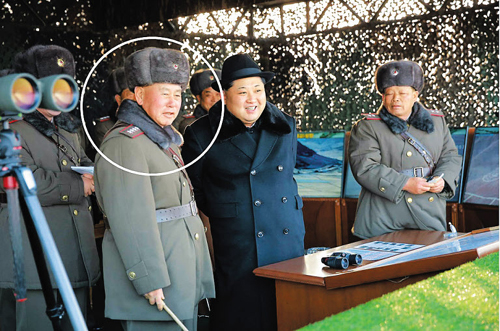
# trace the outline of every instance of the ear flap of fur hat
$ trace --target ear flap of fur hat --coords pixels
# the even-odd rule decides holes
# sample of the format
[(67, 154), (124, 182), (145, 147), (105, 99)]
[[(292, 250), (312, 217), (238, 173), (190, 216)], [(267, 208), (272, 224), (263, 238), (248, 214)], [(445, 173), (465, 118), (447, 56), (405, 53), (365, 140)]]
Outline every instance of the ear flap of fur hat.
[(145, 86), (157, 83), (163, 83), (180, 84), (183, 91), (186, 89), (189, 78), (190, 67), (187, 58), (182, 52), (172, 49), (163, 49), (150, 47), (135, 52), (128, 56), (125, 62), (125, 73), (129, 89), (133, 91), (136, 86)]
[[(210, 69), (200, 69), (193, 74), (190, 80), (189, 85), (192, 94), (196, 96), (197, 95), (201, 95), (202, 91), (211, 86), (216, 80), (216, 79), (213, 73)], [(220, 82), (221, 78), (221, 70), (215, 68), (214, 70)]]
[(48, 76), (62, 74), (66, 74), (72, 77), (75, 77), (75, 64), (73, 56), (70, 51), (62, 47), (55, 45), (36, 45), (16, 55), (13, 62), (13, 68), (16, 73), (28, 73), (32, 75), (36, 78), (42, 78)]
[(410, 61), (393, 61), (380, 66), (375, 73), (375, 79), (376, 87), (379, 93), (383, 94), (386, 88), (394, 86), (410, 86), (420, 93), (424, 84), (423, 70), (417, 63)]

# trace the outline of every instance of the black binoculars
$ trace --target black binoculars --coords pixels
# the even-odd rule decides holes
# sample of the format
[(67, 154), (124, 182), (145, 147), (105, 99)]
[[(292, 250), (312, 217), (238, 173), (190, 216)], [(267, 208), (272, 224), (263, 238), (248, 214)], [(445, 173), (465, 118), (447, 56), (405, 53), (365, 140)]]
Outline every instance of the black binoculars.
[(321, 262), (326, 265), (332, 268), (339, 269), (347, 269), (351, 265), (360, 265), (362, 262), (362, 256), (359, 254), (353, 254), (345, 252), (334, 252), (330, 256), (321, 258)]
[(20, 113), (30, 113), (39, 108), (68, 112), (72, 110), (76, 107), (79, 96), (78, 86), (72, 77), (66, 74), (54, 75), (37, 79), (33, 76), (27, 73), (19, 73), (17, 74), (11, 74), (0, 78), (0, 111), (2, 116), (9, 115), (17, 115)]

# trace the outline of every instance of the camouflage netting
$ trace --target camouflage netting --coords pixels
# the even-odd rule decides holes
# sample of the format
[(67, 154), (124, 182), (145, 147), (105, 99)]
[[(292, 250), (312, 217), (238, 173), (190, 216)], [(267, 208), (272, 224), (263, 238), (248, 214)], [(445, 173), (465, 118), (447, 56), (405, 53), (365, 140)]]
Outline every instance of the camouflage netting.
[[(238, 18), (231, 18), (219, 27), (223, 34), (217, 36), (217, 29), (194, 33), (184, 30), (174, 32), (165, 25), (184, 27), (181, 20), (163, 23), (152, 23), (105, 32), (94, 30), (92, 19), (85, 13), (92, 1), (81, 1), (78, 9), (65, 10), (45, 9), (40, 5), (32, 5), (39, 19), (21, 5), (6, 6), (4, 0), (0, 40), (0, 69), (7, 68), (14, 54), (35, 44), (57, 44), (67, 48), (74, 54), (77, 62), (77, 83), (82, 86), (92, 68), (102, 55), (121, 42), (144, 36), (158, 36), (186, 42), (203, 56), (215, 68), (220, 68), (225, 57), (238, 52), (249, 52), (264, 69), (276, 72), (277, 76), (269, 86), (269, 100), (296, 117), (301, 130), (349, 129), (362, 113), (377, 111), (381, 100), (374, 90), (373, 75), (378, 65), (391, 60), (410, 59), (422, 65), (427, 81), (420, 99), (426, 106), (443, 110), (450, 126), (498, 126), (499, 23), (497, 9), (494, 5), (480, 6), (474, 9), (461, 8), (459, 3), (456, 10), (404, 20), (388, 16), (391, 12), (380, 12), (378, 23), (362, 24), (346, 12), (322, 12), (313, 6), (321, 1), (311, 1), (311, 13), (324, 19), (315, 28), (322, 32), (310, 33), (303, 28), (299, 34), (284, 35), (279, 29), (280, 23), (266, 17), (267, 13), (279, 14), (279, 9), (260, 10), (254, 11), (254, 39), (245, 36), (249, 23), (248, 15), (235, 10), (233, 14), (243, 16), (237, 29), (230, 28), (229, 24)], [(182, 48), (164, 41), (140, 41), (118, 49), (101, 62), (88, 82), (85, 94), (85, 114), (87, 121), (113, 111), (114, 103), (103, 84), (111, 70), (123, 64), (124, 58), (134, 50), (149, 46)], [(205, 65), (199, 56), (182, 47), (189, 57), (193, 72)], [(283, 10), (282, 31), (291, 29), (293, 13)], [(194, 100), (188, 92), (185, 97), (186, 109), (194, 109)], [(373, 1), (368, 1), (366, 17), (378, 8)], [(202, 19), (213, 19), (207, 14), (201, 14), (191, 20), (191, 25)], [(36, 28), (29, 26), (29, 20), (45, 21)], [(269, 24), (273, 29), (262, 29), (263, 24)], [(354, 6), (361, 0), (347, 0)], [(305, 10), (305, 4), (298, 4), (299, 10)], [(304, 16), (296, 12), (296, 18), (302, 20)], [(53, 0), (54, 7), (62, 0)], [(355, 23), (342, 25), (343, 20)], [(338, 23), (332, 23), (332, 16)]]

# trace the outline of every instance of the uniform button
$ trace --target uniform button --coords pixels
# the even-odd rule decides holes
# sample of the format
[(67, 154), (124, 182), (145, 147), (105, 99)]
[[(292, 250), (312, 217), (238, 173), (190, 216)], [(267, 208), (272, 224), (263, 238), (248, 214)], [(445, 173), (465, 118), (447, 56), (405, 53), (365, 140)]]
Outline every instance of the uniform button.
[(281, 172), (282, 170), (283, 172), (283, 168), (284, 169), (282, 165), (279, 165), (277, 168), (277, 170)]
[(78, 214), (78, 210), (75, 209), (73, 212), (73, 213), (76, 217)]
[(254, 203), (254, 205), (258, 207), (262, 204), (260, 200), (256, 200)]
[(200, 237), (198, 233), (195, 233), (194, 238), (195, 240), (199, 240), (199, 236)]
[(286, 227), (283, 231), (284, 236), (285, 235), (288, 235), (289, 233), (289, 229), (287, 228)]
[(66, 166), (68, 164), (67, 160), (63, 159), (61, 162), (63, 166)]
[(182, 185), (184, 188), (186, 186), (186, 182), (183, 182)]
[(380, 187), (380, 191), (383, 192), (385, 192), (385, 187)]
[(411, 197), (407, 199), (408, 204), (409, 203), (412, 203), (413, 199)]
[(259, 238), (262, 238), (264, 235), (263, 231), (259, 231), (257, 234), (258, 239)]
[(63, 195), (61, 198), (62, 201), (68, 201), (69, 197), (67, 195)]
[(410, 151), (409, 150), (406, 154), (407, 157), (411, 157), (412, 156), (412, 152)]
[(282, 197), (282, 199), (281, 199), (283, 203), (286, 203), (287, 201), (287, 197)]
[(257, 173), (255, 169), (253, 170), (251, 170), (250, 174), (253, 176), (255, 176)]
[(208, 229), (205, 225), (204, 230), (205, 234), (208, 230)]
[(136, 276), (135, 272), (129, 272), (128, 275), (129, 278), (133, 280), (134, 278), (135, 280)]
[(428, 201), (431, 202), (435, 201), (434, 200), (434, 197), (429, 197)]
[(88, 210), (91, 211), (92, 210), (92, 206), (88, 206)]

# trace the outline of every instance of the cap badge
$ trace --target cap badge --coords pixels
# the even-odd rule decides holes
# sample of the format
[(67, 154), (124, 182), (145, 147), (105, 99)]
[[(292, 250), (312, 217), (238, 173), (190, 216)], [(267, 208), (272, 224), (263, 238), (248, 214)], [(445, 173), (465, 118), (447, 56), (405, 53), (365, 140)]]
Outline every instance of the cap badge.
[(396, 69), (395, 68), (392, 72), (393, 75), (396, 76), (398, 75), (399, 71)]
[(214, 76), (210, 76), (210, 78), (209, 76), (210, 80), (214, 81), (212, 80), (214, 80)]
[(63, 67), (65, 66), (65, 62), (64, 59), (60, 58), (57, 59), (57, 64), (59, 67)]
[(176, 70), (177, 70), (179, 66), (177, 64), (173, 64), (173, 68)]

